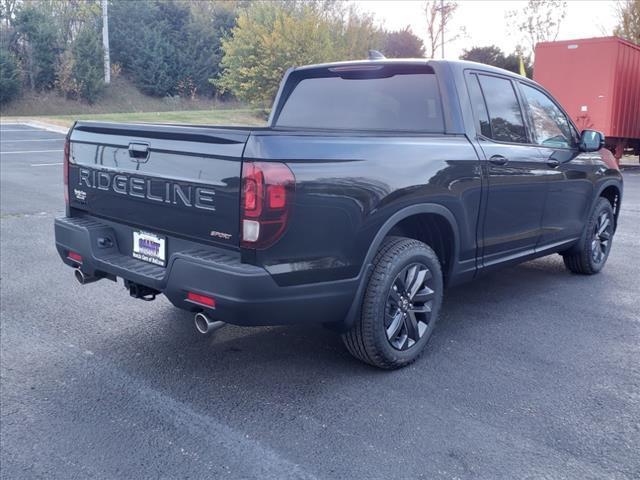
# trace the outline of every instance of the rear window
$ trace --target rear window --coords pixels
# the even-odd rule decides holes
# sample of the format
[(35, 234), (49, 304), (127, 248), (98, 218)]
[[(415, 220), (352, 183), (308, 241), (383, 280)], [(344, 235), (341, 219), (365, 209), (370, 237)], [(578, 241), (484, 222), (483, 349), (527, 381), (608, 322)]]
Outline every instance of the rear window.
[(507, 79), (484, 75), (478, 75), (490, 117), (491, 131), (491, 138), (498, 141), (514, 143), (528, 143), (525, 127), (518, 100), (511, 81)]
[(366, 130), (411, 131), (434, 133), (444, 133), (444, 125), (441, 102), (435, 75), (429, 67), (407, 67), (403, 70), (389, 66), (372, 71), (346, 71), (334, 72), (323, 70), (310, 77), (310, 72), (301, 71), (307, 78), (295, 78), (296, 72), (289, 79), (290, 86), (283, 93), (283, 105), (274, 124), (279, 127)]

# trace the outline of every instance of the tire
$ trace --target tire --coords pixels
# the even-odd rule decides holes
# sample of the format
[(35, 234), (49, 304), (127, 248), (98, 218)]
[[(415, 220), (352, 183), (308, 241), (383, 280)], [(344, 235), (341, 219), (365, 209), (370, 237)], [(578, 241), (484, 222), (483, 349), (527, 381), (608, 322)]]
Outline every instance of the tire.
[(411, 364), (422, 354), (434, 328), (442, 302), (443, 286), (442, 270), (438, 257), (430, 247), (419, 241), (401, 237), (388, 237), (380, 248), (373, 262), (373, 268), (366, 287), (360, 315), (351, 329), (342, 335), (342, 339), (350, 353), (359, 360), (383, 369), (396, 369)]
[(614, 232), (614, 216), (612, 207), (608, 200), (604, 198), (600, 198), (596, 204), (594, 209), (586, 225), (585, 230), (577, 248), (573, 249), (568, 253), (562, 254), (565, 265), (567, 269), (576, 274), (591, 275), (595, 274), (601, 271), (605, 264), (611, 249)]

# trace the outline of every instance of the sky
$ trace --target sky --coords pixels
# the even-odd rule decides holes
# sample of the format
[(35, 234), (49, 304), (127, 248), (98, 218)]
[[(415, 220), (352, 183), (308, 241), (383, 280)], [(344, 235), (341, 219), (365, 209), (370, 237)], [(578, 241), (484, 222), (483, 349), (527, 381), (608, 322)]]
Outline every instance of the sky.
[[(445, 58), (458, 58), (464, 49), (479, 46), (497, 45), (506, 53), (512, 53), (518, 43), (523, 43), (514, 33), (512, 28), (505, 20), (505, 15), (509, 10), (520, 9), (526, 5), (527, 1), (473, 0), (458, 0), (459, 7), (446, 35), (455, 35), (464, 25), (467, 36), (445, 45)], [(616, 23), (616, 0), (568, 0), (567, 5), (567, 14), (561, 26), (557, 40), (564, 40), (611, 35)], [(414, 0), (353, 0), (360, 11), (372, 13), (378, 24), (390, 30), (402, 29), (409, 25), (414, 33), (425, 40), (426, 36), (426, 17), (424, 13), (424, 1)]]

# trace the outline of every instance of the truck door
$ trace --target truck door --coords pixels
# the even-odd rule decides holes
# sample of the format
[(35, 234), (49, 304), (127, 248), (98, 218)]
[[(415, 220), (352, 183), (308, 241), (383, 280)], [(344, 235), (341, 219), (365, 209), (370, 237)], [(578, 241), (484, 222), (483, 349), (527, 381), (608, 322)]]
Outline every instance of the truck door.
[(524, 103), (530, 119), (533, 141), (537, 144), (544, 159), (548, 182), (548, 192), (542, 219), (542, 234), (537, 247), (541, 249), (557, 244), (574, 240), (580, 237), (592, 198), (593, 184), (590, 177), (592, 172), (597, 170), (596, 164), (600, 157), (598, 153), (581, 154), (578, 149), (578, 137), (577, 132), (559, 106), (546, 93), (532, 85), (518, 81)]
[(483, 168), (487, 183), (484, 212), (480, 235), (480, 252), (483, 267), (487, 267), (500, 262), (518, 258), (534, 252), (541, 233), (541, 222), (546, 195), (547, 184), (544, 161), (539, 149), (531, 143), (525, 126), (524, 117), (512, 79), (491, 74), (469, 73), (466, 78), (478, 126), (478, 142), (484, 154)]

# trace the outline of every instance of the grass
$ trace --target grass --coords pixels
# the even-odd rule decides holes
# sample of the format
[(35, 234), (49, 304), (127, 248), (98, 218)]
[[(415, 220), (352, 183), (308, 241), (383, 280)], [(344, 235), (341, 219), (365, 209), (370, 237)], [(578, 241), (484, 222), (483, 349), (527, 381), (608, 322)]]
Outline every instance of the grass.
[(150, 112), (196, 110), (206, 110), (218, 107), (240, 107), (236, 102), (221, 101), (212, 97), (200, 96), (193, 99), (176, 96), (168, 96), (163, 98), (144, 95), (126, 78), (119, 76), (112, 81), (95, 103), (91, 104), (81, 101), (67, 98), (54, 90), (41, 92), (35, 92), (25, 88), (20, 98), (2, 107), (2, 116), (8, 116), (61, 115), (102, 114), (118, 112)]
[(38, 121), (64, 127), (69, 127), (77, 120), (88, 120), (122, 122), (178, 123), (189, 124), (220, 125), (244, 125), (261, 126), (265, 125), (265, 119), (260, 116), (258, 111), (244, 108), (230, 109), (198, 110), (151, 112), (116, 113), (100, 114), (63, 115), (51, 116), (23, 116), (7, 117), (3, 115), (3, 121), (7, 122), (18, 121)]
[(46, 92), (37, 92), (25, 91), (21, 98), (3, 107), (1, 114), (3, 122), (34, 120), (69, 128), (75, 120), (88, 120), (126, 122), (136, 122), (241, 125), (265, 125), (265, 120), (260, 111), (247, 108), (235, 102), (223, 101), (206, 97), (198, 97), (194, 99), (185, 99), (177, 97), (156, 98), (141, 94), (125, 77), (117, 77), (96, 103), (90, 105), (86, 103), (68, 99), (54, 91)]

